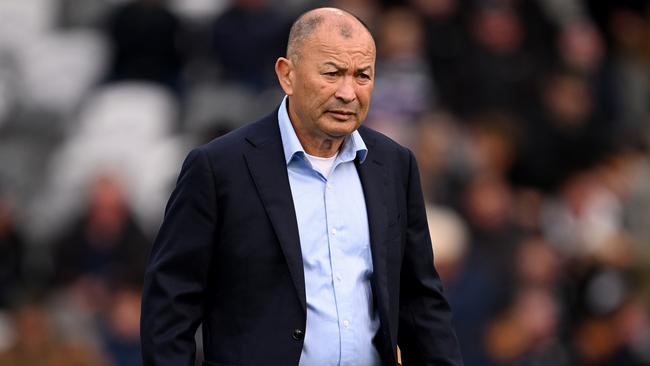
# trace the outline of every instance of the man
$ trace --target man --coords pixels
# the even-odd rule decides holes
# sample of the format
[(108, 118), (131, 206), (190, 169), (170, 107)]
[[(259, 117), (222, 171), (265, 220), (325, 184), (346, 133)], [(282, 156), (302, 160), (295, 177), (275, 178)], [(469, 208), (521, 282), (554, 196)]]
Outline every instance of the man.
[(338, 9), (325, 8), (308, 11), (295, 22), (290, 32), (287, 58), (279, 58), (274, 69), (287, 96), (276, 113), (192, 151), (183, 166), (155, 244), (145, 278), (142, 311), (142, 343), (145, 365), (189, 366), (194, 364), (194, 334), (199, 324), (203, 325), (205, 365), (396, 365), (398, 344), (405, 365), (463, 365), (451, 323), (451, 315), (432, 262), (432, 253), (416, 164), (411, 152), (378, 133), (361, 126), (369, 107), (374, 78), (375, 44), (368, 30), (355, 17)]

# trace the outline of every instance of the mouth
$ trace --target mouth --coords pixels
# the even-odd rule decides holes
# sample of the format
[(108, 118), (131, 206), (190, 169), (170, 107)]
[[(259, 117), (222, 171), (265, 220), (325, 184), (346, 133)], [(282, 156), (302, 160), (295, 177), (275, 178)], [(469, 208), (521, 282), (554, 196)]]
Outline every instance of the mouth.
[(356, 114), (355, 112), (346, 110), (330, 110), (326, 112), (332, 115), (335, 119), (342, 120), (347, 120)]

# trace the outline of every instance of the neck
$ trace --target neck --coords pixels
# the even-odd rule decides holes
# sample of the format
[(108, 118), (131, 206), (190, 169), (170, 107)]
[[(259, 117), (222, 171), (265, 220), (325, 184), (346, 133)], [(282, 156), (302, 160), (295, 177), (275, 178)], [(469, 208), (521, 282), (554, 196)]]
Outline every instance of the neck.
[(342, 144), (343, 140), (341, 139), (334, 140), (332, 139), (327, 139), (313, 143), (308, 143), (306, 138), (303, 140), (299, 135), (298, 137), (301, 143), (307, 154), (314, 156), (326, 158), (334, 156), (340, 148)]
[(298, 117), (293, 110), (289, 106), (288, 110), (289, 118), (297, 137), (306, 153), (313, 156), (326, 158), (334, 156), (343, 144), (346, 136), (330, 136), (321, 131), (313, 132), (304, 128)]

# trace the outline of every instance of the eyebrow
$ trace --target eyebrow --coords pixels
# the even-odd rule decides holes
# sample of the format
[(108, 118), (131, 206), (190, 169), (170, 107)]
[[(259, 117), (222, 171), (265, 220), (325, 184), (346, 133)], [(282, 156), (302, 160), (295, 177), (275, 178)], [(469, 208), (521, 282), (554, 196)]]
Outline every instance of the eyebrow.
[(330, 61), (324, 63), (324, 66), (332, 66), (337, 69), (340, 70), (346, 69), (347, 68), (343, 66), (334, 62)]
[[(329, 61), (324, 64), (326, 66), (332, 66), (336, 68), (338, 70), (347, 70), (347, 67), (344, 66), (331, 61)], [(360, 72), (369, 71), (371, 70), (371, 66), (365, 66), (356, 69), (356, 72)]]

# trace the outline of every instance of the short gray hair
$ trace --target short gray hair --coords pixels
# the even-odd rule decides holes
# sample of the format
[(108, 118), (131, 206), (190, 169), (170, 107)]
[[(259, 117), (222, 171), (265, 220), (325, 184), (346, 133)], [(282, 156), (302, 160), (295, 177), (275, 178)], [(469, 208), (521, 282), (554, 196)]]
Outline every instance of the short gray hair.
[(324, 19), (322, 15), (306, 13), (299, 17), (293, 24), (290, 30), (287, 48), (287, 57), (293, 61), (296, 62), (300, 55), (300, 51), (305, 40), (314, 33), (315, 30), (323, 23)]
[[(307, 39), (325, 22), (325, 18), (322, 14), (314, 13), (314, 10), (310, 10), (299, 17), (293, 24), (290, 30), (287, 48), (287, 58), (288, 58), (295, 62), (299, 59), (303, 43)], [(338, 26), (341, 36), (348, 38), (352, 37), (353, 30), (349, 23), (342, 22)], [(339, 9), (337, 9), (355, 19), (370, 33), (368, 26), (359, 18), (353, 14)]]

